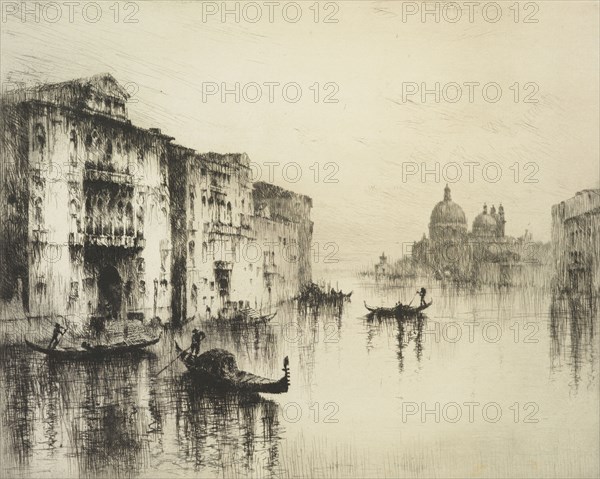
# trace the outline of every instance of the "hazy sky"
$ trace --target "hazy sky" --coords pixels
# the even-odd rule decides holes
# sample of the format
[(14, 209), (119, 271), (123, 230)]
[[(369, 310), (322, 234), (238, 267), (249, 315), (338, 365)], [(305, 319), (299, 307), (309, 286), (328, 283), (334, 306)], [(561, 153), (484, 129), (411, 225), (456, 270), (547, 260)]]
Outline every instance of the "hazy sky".
[[(498, 12), (484, 1), (470, 14), (468, 5), (458, 1), (463, 16), (453, 24), (457, 11), (429, 1), (430, 10), (440, 9), (439, 23), (432, 14), (421, 19), (422, 4), (411, 2), (323, 2), (316, 8), (313, 2), (299, 2), (300, 21), (291, 22), (299, 10), (292, 2), (256, 3), (251, 7), (227, 3), (230, 9), (240, 8), (240, 17), (207, 14), (221, 7), (221, 2), (188, 3), (151, 1), (120, 3), (118, 20), (113, 2), (99, 2), (101, 17), (93, 24), (98, 9), (80, 1), (69, 20), (69, 5), (59, 3), (24, 18), (6, 14), (20, 4), (2, 1), (1, 74), (4, 92), (16, 82), (61, 81), (109, 71), (134, 94), (128, 112), (133, 122), (144, 127), (158, 127), (184, 145), (203, 151), (246, 152), (262, 170), (262, 180), (267, 180), (269, 162), (301, 164), (302, 177), (295, 184), (286, 180), (277, 166), (272, 182), (313, 197), (314, 240), (339, 244), (338, 258), (357, 263), (370, 261), (383, 250), (392, 256), (400, 256), (402, 243), (420, 238), (427, 230), (431, 208), (442, 199), (446, 179), (454, 180), (459, 164), (463, 176), (451, 186), (454, 200), (463, 207), (470, 225), (484, 202), (505, 205), (508, 235), (520, 236), (527, 228), (536, 239), (549, 240), (551, 205), (574, 195), (578, 190), (599, 186), (599, 35), (598, 2), (561, 1), (521, 3), (516, 23), (514, 2), (500, 2), (502, 18), (492, 23)], [(204, 96), (203, 92), (223, 83), (232, 89), (237, 81), (245, 94), (237, 103), (233, 94)], [(403, 177), (403, 168), (434, 168), (438, 162), (441, 175)], [(403, 95), (413, 88), (434, 90), (438, 81), (441, 95)], [(283, 96), (282, 85), (297, 83), (303, 96), (292, 104), (296, 89), (292, 84)], [(268, 82), (278, 82), (270, 103)], [(253, 104), (257, 91), (253, 82), (261, 86), (262, 98)], [(297, 176), (294, 164), (287, 169), (288, 179)], [(473, 167), (473, 182), (469, 181), (469, 162), (480, 163)], [(469, 82), (475, 82), (473, 100), (469, 100)], [(491, 181), (496, 175), (499, 164), (503, 175), (495, 184)], [(499, 86), (503, 97), (492, 103)], [(327, 93), (339, 102), (325, 103)], [(324, 182), (329, 173), (338, 183)], [(260, 8), (262, 19), (251, 23)], [(452, 103), (458, 91), (458, 85), (463, 97)], [(483, 96), (482, 85), (491, 85)], [(338, 23), (324, 23), (326, 16)]]

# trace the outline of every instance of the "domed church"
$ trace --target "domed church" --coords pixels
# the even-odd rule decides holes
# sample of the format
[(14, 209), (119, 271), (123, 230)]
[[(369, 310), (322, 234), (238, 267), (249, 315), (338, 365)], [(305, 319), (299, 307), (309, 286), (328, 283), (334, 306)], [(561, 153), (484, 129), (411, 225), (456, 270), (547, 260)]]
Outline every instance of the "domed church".
[(523, 244), (527, 237), (516, 239), (505, 235), (505, 227), (506, 221), (504, 208), (501, 204), (497, 211), (494, 205), (488, 212), (487, 204), (483, 204), (483, 210), (474, 218), (471, 231), (468, 230), (467, 218), (461, 206), (452, 200), (450, 187), (446, 184), (443, 200), (436, 204), (431, 213), (429, 225), (429, 236), (413, 244), (413, 258), (421, 265), (436, 272), (436, 276), (451, 276), (455, 278), (469, 278), (485, 264), (495, 263), (505, 268), (509, 265), (518, 263), (523, 254)]
[(467, 235), (467, 224), (466, 217), (462, 208), (456, 203), (451, 200), (451, 190), (447, 184), (444, 190), (444, 199), (436, 204), (431, 214), (429, 228), (430, 237), (433, 241), (444, 240), (463, 240)]
[(429, 236), (432, 241), (437, 242), (462, 241), (471, 238), (483, 239), (487, 238), (492, 239), (504, 238), (505, 222), (504, 208), (501, 204), (498, 210), (493, 206), (488, 214), (487, 204), (484, 204), (482, 212), (474, 219), (471, 235), (469, 234), (466, 217), (464, 212), (460, 205), (452, 201), (451, 191), (448, 185), (444, 189), (444, 199), (436, 204), (432, 211), (429, 226)]

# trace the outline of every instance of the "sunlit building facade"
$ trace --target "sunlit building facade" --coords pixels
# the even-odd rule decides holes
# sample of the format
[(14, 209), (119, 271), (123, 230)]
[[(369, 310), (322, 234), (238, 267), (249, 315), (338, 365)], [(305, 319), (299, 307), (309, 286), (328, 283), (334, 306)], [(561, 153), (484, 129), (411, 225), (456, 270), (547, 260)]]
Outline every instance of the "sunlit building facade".
[[(2, 262), (0, 292), (2, 302), (12, 301), (17, 294), (28, 316), (71, 315), (87, 320), (99, 317), (175, 320), (190, 310), (195, 313), (208, 304), (216, 311), (232, 301), (256, 304), (265, 300), (262, 259), (260, 281), (255, 281), (248, 265), (239, 267), (240, 261), (229, 257), (232, 251), (239, 252), (244, 242), (255, 240), (253, 189), (249, 173), (249, 158), (243, 154), (224, 155), (199, 153), (173, 144), (172, 139), (157, 129), (143, 129), (132, 125), (127, 115), (128, 94), (110, 74), (14, 92), (2, 98), (2, 195)], [(279, 221), (278, 225), (291, 239), (298, 227)], [(269, 241), (285, 233), (272, 231)], [(284, 299), (280, 294), (271, 301)], [(310, 216), (310, 208), (302, 212)]]

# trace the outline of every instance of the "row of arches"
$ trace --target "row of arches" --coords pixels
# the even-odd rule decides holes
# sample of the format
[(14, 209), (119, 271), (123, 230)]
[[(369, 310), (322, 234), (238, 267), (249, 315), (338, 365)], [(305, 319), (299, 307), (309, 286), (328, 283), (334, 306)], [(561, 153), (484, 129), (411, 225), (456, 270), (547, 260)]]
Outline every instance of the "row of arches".
[(138, 206), (135, 210), (135, 215), (133, 205), (130, 199), (118, 197), (118, 196), (108, 199), (101, 195), (91, 195), (86, 198), (86, 207), (85, 226), (87, 234), (119, 236), (125, 235), (130, 236), (135, 236), (143, 231), (144, 223), (144, 207)]
[[(233, 220), (232, 205), (230, 201), (225, 202), (225, 199), (215, 199), (212, 195), (207, 199), (206, 195), (202, 195), (201, 200), (202, 210), (205, 210), (208, 206), (208, 219), (214, 222), (218, 222), (232, 224)], [(193, 221), (196, 217), (196, 198), (195, 193), (191, 192), (189, 200), (190, 208), (190, 214)]]

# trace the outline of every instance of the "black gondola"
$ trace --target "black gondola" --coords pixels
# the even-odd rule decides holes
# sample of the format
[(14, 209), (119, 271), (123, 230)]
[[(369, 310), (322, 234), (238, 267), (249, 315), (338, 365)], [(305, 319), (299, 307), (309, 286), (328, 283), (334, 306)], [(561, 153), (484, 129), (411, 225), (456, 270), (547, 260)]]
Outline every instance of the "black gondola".
[(368, 306), (366, 302), (364, 302), (365, 307), (369, 310), (370, 314), (379, 316), (396, 317), (402, 318), (403, 317), (409, 317), (418, 315), (422, 311), (428, 308), (432, 303), (432, 299), (429, 302), (423, 305), (417, 307), (413, 307), (406, 305), (397, 305), (393, 307), (388, 308), (384, 307), (372, 307)]
[(183, 362), (194, 379), (214, 388), (218, 389), (279, 394), (287, 392), (289, 387), (289, 361), (286, 356), (283, 365), (284, 376), (280, 379), (275, 381), (246, 372), (238, 369), (233, 355), (229, 352), (222, 349), (213, 349), (199, 355), (195, 356), (184, 350), (175, 342), (178, 358)]
[(92, 345), (86, 344), (85, 346), (73, 347), (67, 346), (51, 349), (29, 341), (25, 339), (27, 346), (35, 351), (45, 354), (52, 358), (77, 359), (94, 359), (134, 352), (155, 344), (160, 340), (160, 336), (150, 339), (130, 341), (124, 340), (118, 343), (110, 344)]

